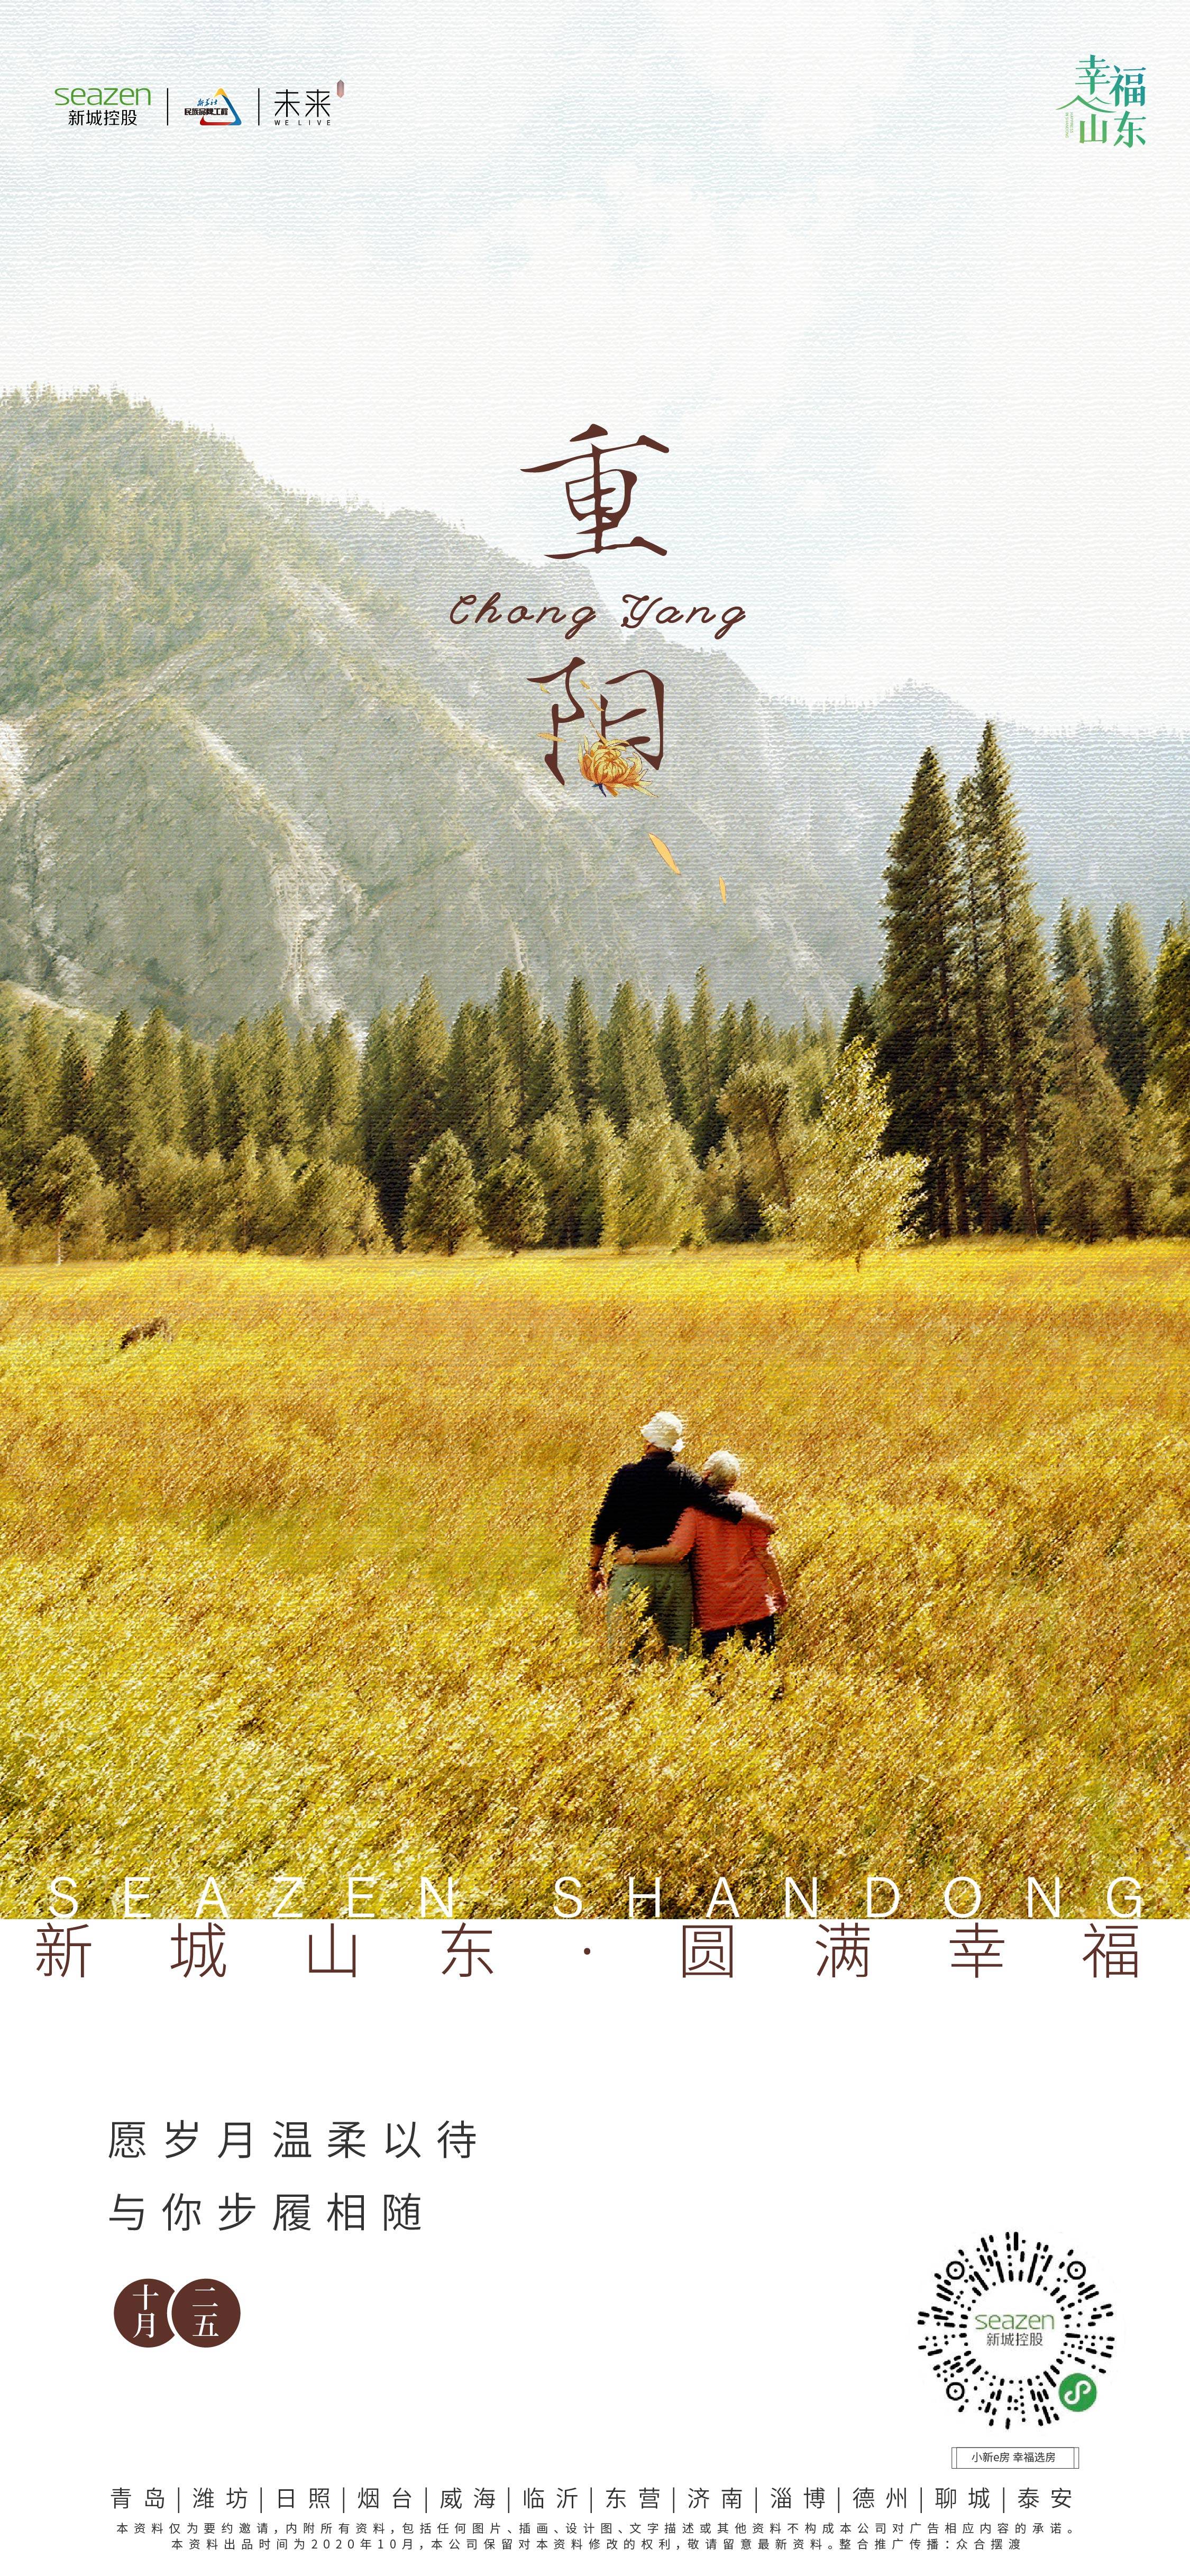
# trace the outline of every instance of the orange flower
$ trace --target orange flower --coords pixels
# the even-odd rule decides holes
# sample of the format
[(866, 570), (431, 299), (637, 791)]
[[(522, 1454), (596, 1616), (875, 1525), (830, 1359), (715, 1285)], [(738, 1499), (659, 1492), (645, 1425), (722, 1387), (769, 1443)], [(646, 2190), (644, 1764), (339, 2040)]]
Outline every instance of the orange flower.
[(599, 735), (594, 741), (584, 740), (581, 746), (579, 764), (582, 775), (603, 792), (614, 797), (621, 789), (644, 789), (641, 762), (632, 757), (623, 743)]

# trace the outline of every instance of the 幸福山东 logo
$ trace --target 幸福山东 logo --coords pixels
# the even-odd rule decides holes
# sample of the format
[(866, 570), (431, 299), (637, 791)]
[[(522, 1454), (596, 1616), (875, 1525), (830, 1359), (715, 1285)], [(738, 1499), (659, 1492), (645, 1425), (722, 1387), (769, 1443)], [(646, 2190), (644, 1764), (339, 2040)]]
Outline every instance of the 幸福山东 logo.
[(1049, 2242), (1011, 2230), (981, 2235), (969, 2251), (960, 2247), (934, 2277), (934, 2296), (919, 2314), (920, 2344), (956, 2413), (975, 2412), (990, 2427), (1053, 2426), (1065, 2412), (1085, 2412), (1097, 2399), (1099, 2378), (1110, 2362), (1115, 2342), (1113, 2308), (1089, 2276), (1088, 2266), (1073, 2249), (1057, 2250)]
[(1123, 66), (1091, 52), (1077, 63), (1076, 94), (1062, 104), (1066, 140), (1131, 149), (1145, 145), (1146, 66), (1140, 65)]

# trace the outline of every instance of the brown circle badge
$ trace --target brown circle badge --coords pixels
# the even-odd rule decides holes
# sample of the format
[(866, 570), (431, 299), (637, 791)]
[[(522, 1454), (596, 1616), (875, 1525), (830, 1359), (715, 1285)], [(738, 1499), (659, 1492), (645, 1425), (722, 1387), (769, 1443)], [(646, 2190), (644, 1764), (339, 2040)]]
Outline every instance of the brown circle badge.
[(201, 2347), (211, 2347), (227, 2342), (237, 2329), (241, 2314), (240, 2303), (234, 2291), (223, 2282), (208, 2279), (191, 2281), (173, 2294), (169, 2312), (174, 2333), (186, 2343)]
[(142, 2279), (125, 2286), (116, 2299), (113, 2311), (114, 2321), (120, 2334), (129, 2342), (142, 2348), (155, 2348), (174, 2338), (168, 2312), (172, 2293), (171, 2286), (158, 2279)]

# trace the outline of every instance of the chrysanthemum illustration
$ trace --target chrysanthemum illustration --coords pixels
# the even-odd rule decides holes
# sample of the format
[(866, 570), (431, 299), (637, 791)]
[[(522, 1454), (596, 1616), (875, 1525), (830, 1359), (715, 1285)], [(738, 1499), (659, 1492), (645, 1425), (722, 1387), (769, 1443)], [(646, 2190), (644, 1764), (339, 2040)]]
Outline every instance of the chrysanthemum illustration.
[(614, 797), (622, 789), (644, 790), (641, 762), (633, 757), (622, 742), (599, 735), (594, 740), (584, 739), (581, 745), (579, 765), (582, 775), (603, 793)]

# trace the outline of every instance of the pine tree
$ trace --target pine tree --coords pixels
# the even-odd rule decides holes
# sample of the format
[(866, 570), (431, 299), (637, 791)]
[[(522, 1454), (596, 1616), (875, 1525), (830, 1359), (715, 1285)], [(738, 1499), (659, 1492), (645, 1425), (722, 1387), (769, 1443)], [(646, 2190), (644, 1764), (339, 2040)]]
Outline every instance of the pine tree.
[(547, 1015), (542, 1021), (532, 1061), (528, 1099), (530, 1122), (534, 1124), (549, 1116), (556, 1116), (571, 1125), (577, 1124), (577, 1113), (568, 1073), (564, 1041), (552, 1017)]
[(405, 1205), (403, 1241), (412, 1250), (437, 1251), (453, 1256), (477, 1224), (477, 1203), (473, 1167), (464, 1145), (449, 1128), (435, 1138), (413, 1170)]
[(982, 823), (982, 807), (973, 779), (962, 781), (956, 802), (959, 832), (960, 892), (956, 963), (955, 1005), (971, 1134), (971, 1163), (977, 1183), (981, 1231), (990, 1235), (996, 1227), (994, 1172), (1005, 1139), (1005, 1078), (1002, 998), (998, 970), (997, 891)]
[(88, 1140), (105, 1179), (123, 1188), (131, 1184), (152, 1140), (144, 1092), (140, 1044), (130, 1016), (126, 1010), (119, 1013), (99, 1060), (89, 1102)]
[(959, 966), (960, 886), (953, 820), (942, 771), (932, 749), (921, 756), (911, 793), (892, 843), (885, 875), (887, 940), (884, 973), (885, 1018), (884, 1069), (889, 1080), (890, 1144), (926, 1158), (934, 1226), (943, 1237), (968, 1231), (964, 1142), (964, 1107), (956, 994)]
[(58, 1066), (44, 1011), (36, 1007), (29, 1012), (22, 1029), (16, 1071), (15, 1095), (10, 1105), (10, 1124), (32, 1165), (47, 1149), (54, 1139), (58, 1096)]
[(16, 1091), (17, 1072), (15, 1050), (11, 1043), (0, 1038), (0, 1166), (5, 1184), (10, 1186), (12, 1163), (16, 1141), (13, 1119)]
[(1109, 922), (1106, 945), (1107, 990), (1102, 1034), (1111, 1071), (1130, 1109), (1137, 1105), (1148, 1076), (1148, 1028), (1153, 981), (1140, 920), (1132, 904), (1118, 905)]
[(1106, 970), (1092, 915), (1086, 905), (1075, 915), (1070, 898), (1063, 898), (1055, 926), (1052, 953), (1052, 976), (1056, 988), (1051, 1023), (1056, 1033), (1063, 1014), (1065, 989), (1074, 976), (1081, 976), (1087, 984), (1093, 1032), (1098, 1042), (1105, 1043), (1107, 986)]
[(186, 1141), (191, 1154), (201, 1160), (216, 1150), (217, 1117), (211, 1059), (206, 1047), (196, 1047), (185, 1033), (179, 1045), (179, 1068), (186, 1113)]
[(1137, 1228), (1144, 1235), (1154, 1235), (1186, 1230), (1186, 1207), (1177, 1194), (1180, 1155), (1177, 1129), (1157, 1080), (1149, 1078), (1128, 1118), (1128, 1162)]
[(1055, 924), (1052, 954), (1053, 979), (1060, 997), (1071, 980), (1081, 972), (1082, 960), (1073, 907), (1068, 897), (1063, 897)]
[(262, 1155), (272, 1146), (284, 1157), (294, 1152), (303, 1141), (302, 1111), (290, 1039), (281, 1005), (276, 1005), (265, 1019), (258, 1034), (257, 1057), (258, 1071), (256, 1140)]
[(661, 1020), (658, 1042), (658, 1057), (671, 1116), (684, 1126), (690, 1127), (691, 1114), (685, 1033), (679, 1001), (672, 990), (667, 993)]
[(175, 1149), (185, 1142), (186, 1112), (174, 1036), (162, 1010), (157, 1006), (150, 1014), (140, 1034), (142, 1076), (146, 1108), (151, 1133), (157, 1143)]
[(599, 1026), (582, 978), (575, 978), (571, 987), (565, 1020), (565, 1038), (569, 1081), (579, 1119), (584, 1124), (600, 1103), (601, 1055)]
[(293, 1172), (283, 1152), (276, 1145), (266, 1145), (260, 1157), (258, 1186), (252, 1217), (252, 1240), (263, 1249), (277, 1251), (285, 1247), (294, 1224), (295, 1186)]
[(213, 1072), (216, 1109), (216, 1143), (226, 1162), (231, 1160), (242, 1144), (253, 1136), (258, 1123), (258, 1054), (255, 1036), (246, 1019), (241, 1018), (233, 1033), (220, 1036), (215, 1049)]
[(513, 1122), (504, 1052), (494, 1008), (482, 1005), (476, 1014), (474, 1066), (477, 1102), (479, 1106), (479, 1161), (485, 1171), (505, 1159), (511, 1149)]
[(181, 1238), (188, 1209), (188, 1178), (193, 1159), (167, 1144), (152, 1142), (137, 1172), (136, 1196), (140, 1218), (144, 1226), (160, 1239), (167, 1253), (175, 1251)]
[(403, 1215), (404, 1197), (412, 1171), (441, 1127), (441, 1105), (445, 1066), (449, 1043), (444, 1021), (430, 979), (423, 977), (402, 1034), (397, 1109), (394, 1133), (397, 1178)]
[(755, 1003), (750, 999), (744, 1005), (739, 1018), (737, 1063), (760, 1061), (765, 1053), (765, 1045), (760, 1017)]
[(523, 1156), (512, 1155), (486, 1175), (478, 1195), (484, 1234), (496, 1248), (515, 1254), (540, 1242), (545, 1229), (546, 1203), (540, 1182), (530, 1163)]
[(665, 1089), (655, 1043), (641, 1012), (633, 986), (626, 982), (617, 987), (602, 1040), (602, 1103), (621, 1134), (625, 1132), (631, 1119), (667, 1113)]
[(504, 1054), (493, 1009), (466, 1002), (457, 1015), (444, 1068), (440, 1118), (462, 1141), (476, 1170), (481, 1173), (507, 1157), (512, 1147), (512, 1118)]
[(343, 1012), (336, 1012), (327, 1030), (315, 1032), (319, 1066), (315, 1095), (315, 1126), (321, 1133), (328, 1155), (338, 1163), (355, 1160), (359, 1148), (360, 1071), (358, 1054)]
[(1024, 843), (1013, 802), (1008, 769), (989, 720), (981, 739), (974, 781), (980, 806), (980, 821), (991, 885), (995, 891), (996, 971), (1007, 1087), (1020, 1183), (1022, 1221), (1027, 1234), (1038, 1232), (1032, 1138), (1045, 1074), (1049, 1017), (1047, 980)]
[(200, 1157), (193, 1156), (189, 1193), (190, 1205), (189, 1224), (191, 1239), (201, 1249), (221, 1248), (227, 1241), (232, 1222), (226, 1205), (226, 1168), (217, 1151), (212, 1150)]
[(578, 1241), (581, 1146), (576, 1122), (552, 1111), (538, 1120), (531, 1129), (525, 1155), (535, 1171), (545, 1199), (546, 1219), (542, 1241), (551, 1248), (570, 1247)]
[(1190, 932), (1167, 921), (1158, 954), (1150, 1015), (1150, 1043), (1159, 1074), (1171, 1106), (1179, 1110), (1190, 1102)]
[(445, 1126), (463, 1145), (474, 1167), (480, 1160), (481, 1115), (476, 1073), (476, 1025), (478, 1010), (475, 1002), (465, 1001), (459, 1008), (450, 1032), (443, 1072), (440, 1111)]
[(605, 1110), (595, 1108), (583, 1129), (583, 1151), (579, 1191), (579, 1241), (586, 1246), (613, 1246), (619, 1241), (620, 1179), (622, 1152), (619, 1136)]
[(225, 1201), (232, 1225), (236, 1246), (241, 1253), (248, 1249), (259, 1195), (260, 1167), (253, 1136), (250, 1131), (244, 1134), (230, 1155), (225, 1158)]
[(874, 1015), (862, 984), (857, 984), (853, 989), (840, 1033), (839, 1043), (841, 1051), (854, 1041), (867, 1045), (876, 1045), (877, 1033)]
[(372, 1254), (384, 1248), (387, 1236), (375, 1193), (359, 1166), (342, 1166), (347, 1187), (346, 1196), (349, 1248)]
[(510, 1106), (516, 1142), (522, 1143), (533, 1115), (533, 1075), (540, 1028), (540, 1009), (524, 974), (506, 969), (501, 978), (496, 1007), (496, 1017), (507, 1070)]
[(810, 1134), (796, 1189), (794, 1208), (796, 1235), (813, 1251), (827, 1257), (851, 1257), (858, 1271), (866, 1251), (891, 1248), (900, 1238), (909, 1210), (925, 1176), (925, 1158), (881, 1151), (889, 1116), (888, 1083), (877, 1074), (875, 1049), (853, 1040), (843, 1050), (824, 1092), (822, 1115)]
[(381, 1012), (374, 1017), (367, 1032), (361, 1070), (360, 1122), (362, 1165), (377, 1197), (384, 1224), (393, 1240), (399, 1239), (401, 1191), (396, 1132), (400, 1077), (401, 1028), (393, 1013)]
[(319, 1123), (319, 1093), (322, 1071), (320, 1054), (309, 1031), (299, 1027), (293, 1045), (293, 1069), (300, 1107), (301, 1142), (308, 1142)]
[(720, 1086), (716, 1078), (716, 1036), (714, 1006), (706, 967), (698, 968), (690, 1015), (686, 1029), (686, 1054), (693, 1144), (700, 1161), (720, 1140), (724, 1129), (718, 1103)]
[(348, 1252), (356, 1238), (357, 1189), (367, 1187), (361, 1175), (318, 1154), (308, 1162), (295, 1189), (291, 1236), (298, 1250), (324, 1258)]
[(67, 1026), (57, 1068), (57, 1092), (54, 1123), (58, 1137), (72, 1136), (83, 1137), (86, 1131), (89, 1101), (93, 1076), (89, 1054), (79, 1033), (73, 1026)]
[(1190, 928), (1166, 923), (1154, 974), (1149, 1029), (1150, 1055), (1165, 1105), (1174, 1122), (1180, 1145), (1176, 1185), (1180, 1193), (1190, 1184)]
[(1048, 1111), (1048, 1141), (1043, 1173), (1046, 1218), (1053, 1231), (1070, 1239), (1087, 1243), (1137, 1227), (1129, 1183), (1127, 1114), (1122, 1097), (1106, 1068), (1103, 1051), (1094, 1037), (1087, 980), (1078, 974), (1068, 980), (1063, 992)]
[(1080, 909), (1075, 926), (1080, 958), (1079, 970), (1087, 983), (1093, 1033), (1101, 1045), (1106, 1043), (1106, 1016), (1107, 980), (1104, 959), (1093, 917), (1087, 906)]
[(50, 1051), (41, 1011), (31, 1012), (17, 1038), (0, 1048), (0, 1165), (6, 1190), (19, 1218), (25, 1219), (33, 1208), (35, 1176), (39, 1163), (56, 1136), (57, 1070)]
[(729, 1003), (721, 1016), (716, 1034), (716, 1086), (719, 1094), (729, 1081), (737, 1066), (743, 1060), (741, 1048), (739, 1019), (733, 1004)]
[(361, 1064), (360, 1136), (364, 1168), (370, 1172), (391, 1125), (394, 1104), (395, 1068), (390, 1044), (391, 1014), (382, 1009), (373, 1015), (366, 1033)]

